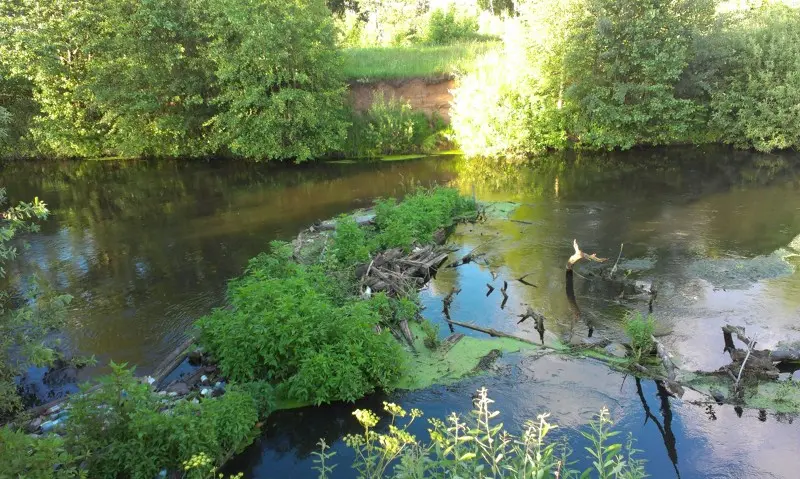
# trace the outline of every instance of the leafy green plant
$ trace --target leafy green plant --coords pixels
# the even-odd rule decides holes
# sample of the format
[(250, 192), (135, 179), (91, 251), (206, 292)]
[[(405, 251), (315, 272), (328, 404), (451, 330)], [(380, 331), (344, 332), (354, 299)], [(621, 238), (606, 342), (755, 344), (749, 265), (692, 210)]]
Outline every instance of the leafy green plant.
[(0, 477), (17, 478), (41, 478), (62, 479), (85, 478), (87, 474), (77, 467), (77, 458), (69, 454), (65, 449), (63, 439), (55, 435), (43, 437), (35, 437), (3, 425), (0, 430)]
[[(423, 442), (408, 432), (409, 425), (424, 414), (415, 408), (409, 413), (396, 404), (384, 403), (384, 409), (391, 417), (388, 427), (378, 427), (379, 417), (369, 410), (357, 410), (353, 413), (364, 429), (362, 434), (346, 436), (345, 442), (357, 453), (353, 466), (361, 478), (372, 479), (387, 477), (403, 478), (442, 477), (499, 478), (566, 478), (587, 477), (640, 479), (647, 476), (642, 461), (638, 459), (631, 438), (625, 446), (612, 440), (618, 433), (611, 430), (612, 424), (605, 407), (590, 425), (590, 431), (583, 432), (593, 446), (586, 448), (594, 466), (582, 472), (570, 468), (573, 463), (568, 450), (549, 440), (549, 434), (558, 427), (548, 422), (549, 414), (542, 414), (534, 421), (526, 421), (522, 436), (514, 436), (503, 429), (503, 424), (496, 421), (500, 411), (493, 410), (487, 390), (479, 389), (473, 413), (465, 419), (453, 413), (444, 421), (435, 418), (429, 419), (430, 442)], [(401, 419), (410, 418), (402, 425)]]
[(333, 267), (340, 267), (347, 268), (368, 261), (370, 256), (370, 245), (368, 244), (366, 231), (358, 225), (355, 219), (351, 216), (343, 216), (336, 221), (336, 227), (332, 246), (330, 249), (330, 256), (334, 262)]
[(71, 412), (66, 431), (67, 451), (84, 457), (89, 477), (97, 478), (136, 477), (154, 477), (163, 469), (183, 469), (184, 462), (199, 454), (206, 454), (217, 466), (231, 452), (250, 443), (258, 416), (257, 406), (252, 397), (242, 392), (230, 391), (218, 398), (203, 400), (197, 404), (181, 399), (170, 405), (162, 403), (163, 397), (152, 392), (149, 385), (139, 382), (125, 365), (111, 364), (112, 374), (101, 379), (99, 388), (93, 391), (84, 390), (71, 401)]
[(230, 308), (219, 309), (198, 321), (201, 342), (218, 360), (227, 377), (239, 381), (264, 380), (280, 385), (281, 391), (292, 399), (321, 403), (336, 400), (355, 400), (378, 388), (388, 389), (401, 372), (399, 345), (387, 331), (376, 335), (374, 328), (382, 319), (368, 301), (358, 300), (342, 289), (342, 285), (320, 266), (304, 266), (293, 261), (291, 247), (284, 243), (274, 242), (271, 253), (262, 255), (252, 260), (244, 277), (232, 282), (229, 289)]
[(632, 356), (631, 359), (634, 363), (638, 363), (652, 352), (654, 346), (653, 337), (655, 330), (655, 321), (651, 315), (646, 317), (639, 312), (635, 312), (627, 316), (625, 320), (625, 330), (631, 341)]
[(439, 335), (439, 326), (427, 320), (423, 320), (420, 324), (424, 334), (424, 343), (427, 348), (433, 350), (437, 348), (440, 344)]
[(401, 153), (429, 152), (435, 148), (437, 140), (437, 132), (432, 127), (444, 128), (440, 122), (433, 122), (422, 112), (413, 110), (409, 103), (392, 97), (387, 100), (382, 92), (375, 92), (371, 107), (363, 114), (355, 114), (352, 125), (348, 133), (349, 149), (346, 153), (352, 156), (362, 156), (373, 157)]
[[(51, 332), (62, 325), (66, 309), (72, 298), (68, 295), (60, 295), (48, 287), (47, 283), (34, 276), (29, 287), (20, 294), (22, 301), (12, 301), (10, 291), (0, 291), (0, 419), (4, 419), (22, 408), (22, 402), (13, 379), (29, 366), (46, 366), (52, 364), (58, 357), (58, 353), (46, 339)], [(48, 213), (47, 206), (36, 198), (30, 203), (22, 202), (16, 206), (9, 207), (0, 213), (0, 279), (6, 276), (5, 265), (17, 257), (16, 240), (21, 233), (31, 233), (40, 230), (36, 220), (47, 219)], [(0, 187), (0, 207), (5, 207), (7, 202), (5, 189)]]
[(460, 41), (474, 38), (478, 36), (478, 25), (477, 20), (473, 17), (459, 14), (452, 4), (447, 10), (439, 9), (432, 10), (429, 16), (427, 26), (423, 36), (423, 42), (432, 45), (447, 45)]
[(476, 206), (472, 200), (461, 196), (457, 190), (445, 188), (437, 188), (429, 190), (420, 189), (409, 195), (399, 204), (393, 199), (378, 200), (375, 209), (376, 215), (375, 220), (378, 230), (376, 242), (382, 248), (400, 247), (408, 249), (415, 243), (428, 243), (432, 241), (433, 233), (440, 228), (450, 226), (456, 217), (475, 211)]

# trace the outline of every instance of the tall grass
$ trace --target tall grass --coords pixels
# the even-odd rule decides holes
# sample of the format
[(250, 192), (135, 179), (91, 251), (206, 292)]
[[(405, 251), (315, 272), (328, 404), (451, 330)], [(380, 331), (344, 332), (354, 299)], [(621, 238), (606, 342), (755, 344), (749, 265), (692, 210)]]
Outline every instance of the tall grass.
[(345, 61), (344, 70), (346, 78), (357, 80), (375, 80), (398, 79), (419, 77), (428, 78), (471, 71), (477, 58), (489, 51), (502, 47), (501, 41), (472, 41), (443, 46), (409, 46), (350, 48), (344, 50)]

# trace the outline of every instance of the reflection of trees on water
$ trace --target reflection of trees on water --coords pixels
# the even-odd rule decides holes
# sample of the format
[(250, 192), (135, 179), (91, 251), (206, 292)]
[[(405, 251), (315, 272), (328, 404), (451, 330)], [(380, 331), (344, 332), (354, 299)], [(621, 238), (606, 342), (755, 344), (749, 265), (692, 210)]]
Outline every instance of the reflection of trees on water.
[(457, 184), (466, 194), (474, 186), (481, 195), (488, 198), (497, 193), (510, 194), (519, 199), (528, 201), (546, 198), (577, 200), (617, 194), (629, 195), (633, 193), (645, 198), (670, 193), (678, 193), (688, 200), (712, 193), (726, 191), (736, 187), (766, 186), (776, 181), (789, 179), (794, 182), (800, 182), (800, 157), (797, 153), (765, 154), (748, 151), (739, 151), (717, 146), (700, 147), (653, 148), (606, 153), (578, 152), (560, 152), (528, 162), (511, 162), (503, 160), (463, 160), (458, 166)]
[(413, 181), (424, 185), (447, 181), (453, 176), (451, 163), (435, 161), (400, 162), (371, 164), (290, 166), (218, 161), (163, 161), (129, 160), (121, 161), (65, 161), (4, 163), (0, 169), (11, 200), (42, 198), (53, 212), (40, 234), (29, 238), (31, 247), (10, 267), (11, 289), (22, 290), (26, 285), (18, 279), (37, 271), (57, 289), (75, 296), (70, 329), (77, 334), (82, 352), (130, 362), (158, 362), (155, 351), (163, 341), (178, 340), (192, 320), (220, 302), (227, 279), (238, 276), (249, 258), (264, 250), (272, 239), (289, 239), (308, 224), (370, 203), (375, 196), (402, 195)]
[(645, 425), (649, 419), (655, 424), (661, 435), (669, 458), (675, 470), (677, 477), (680, 478), (680, 473), (678, 467), (678, 458), (676, 444), (676, 439), (672, 429), (672, 423), (673, 417), (669, 399), (669, 395), (662, 381), (655, 381), (657, 389), (657, 394), (660, 400), (660, 409), (663, 419), (663, 423), (657, 419), (652, 412), (645, 398), (642, 387), (640, 378), (636, 377), (636, 381), (637, 393), (642, 404), (645, 415)]

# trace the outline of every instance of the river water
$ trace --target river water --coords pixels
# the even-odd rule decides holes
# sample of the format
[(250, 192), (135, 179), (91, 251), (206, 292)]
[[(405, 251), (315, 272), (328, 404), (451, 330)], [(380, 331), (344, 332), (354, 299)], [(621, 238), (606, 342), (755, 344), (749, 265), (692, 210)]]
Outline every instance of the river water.
[[(593, 276), (590, 263), (576, 267), (575, 300), (582, 313), (578, 321), (565, 292), (564, 264), (576, 238), (584, 250), (615, 259), (625, 243), (618, 265), (638, 281), (657, 284), (660, 293), (654, 307), (661, 339), (684, 369), (713, 370), (726, 363), (719, 326), (730, 323), (746, 326), (764, 348), (800, 337), (800, 277), (791, 269), (797, 262), (780, 254), (800, 233), (800, 154), (764, 155), (718, 149), (681, 148), (636, 151), (592, 157), (552, 158), (532, 166), (482, 166), (447, 157), (408, 161), (283, 167), (232, 162), (112, 161), (13, 163), (1, 167), (0, 182), (13, 202), (41, 197), (54, 213), (8, 273), (10, 287), (24, 291), (31, 273), (46, 276), (57, 289), (74, 296), (63, 342), (68, 350), (97, 357), (99, 366), (79, 372), (78, 381), (103, 372), (108, 359), (137, 365), (137, 372), (147, 374), (188, 334), (192, 321), (223, 302), (225, 281), (240, 274), (248, 259), (267, 248), (269, 240), (290, 238), (312, 222), (368, 205), (377, 196), (398, 196), (420, 184), (451, 184), (482, 200), (512, 201), (522, 205), (508, 217), (458, 229), (450, 240), (464, 252), (480, 245), (485, 254), (482, 262), (444, 271), (423, 292), (426, 316), (441, 325), (442, 336), (449, 333), (440, 314), (442, 297), (455, 286), (462, 288), (451, 308), (453, 318), (539, 339), (533, 324), (517, 324), (517, 315), (529, 305), (547, 317), (545, 340), (569, 340), (590, 335), (622, 339), (620, 323), (626, 310), (647, 310), (647, 303), (623, 297)], [(321, 437), (337, 451), (335, 477), (353, 477), (342, 435), (358, 431), (350, 412), (356, 407), (379, 409), (383, 399), (423, 409), (429, 417), (470, 410), (472, 392), (485, 385), (510, 430), (546, 410), (561, 427), (556, 433), (579, 452), (585, 444), (578, 433), (602, 406), (608, 406), (619, 430), (634, 435), (652, 477), (798, 477), (800, 428), (790, 415), (696, 405), (667, 397), (658, 384), (624, 376), (594, 361), (514, 354), (501, 358), (493, 372), (444, 387), (367, 398), (358, 403), (277, 412), (264, 425), (264, 435), (226, 467), (257, 478), (316, 477), (310, 454)], [(32, 369), (25, 381), (40, 399), (74, 389), (71, 384), (47, 385), (40, 382), (42, 371)], [(486, 283), (497, 285), (509, 280), (509, 303), (501, 309), (499, 293), (486, 296)], [(513, 281), (526, 273), (533, 287)], [(415, 431), (425, 438), (424, 423)]]

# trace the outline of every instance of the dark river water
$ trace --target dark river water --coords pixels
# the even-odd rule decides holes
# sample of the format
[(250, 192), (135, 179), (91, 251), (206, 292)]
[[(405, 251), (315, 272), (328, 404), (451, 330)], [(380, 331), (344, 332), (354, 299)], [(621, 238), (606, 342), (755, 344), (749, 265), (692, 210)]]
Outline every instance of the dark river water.
[[(398, 162), (311, 165), (292, 168), (231, 162), (102, 161), (7, 164), (0, 169), (0, 181), (12, 202), (41, 197), (54, 213), (18, 260), (8, 267), (7, 287), (24, 291), (32, 274), (44, 275), (58, 289), (74, 297), (63, 341), (68, 350), (97, 357), (99, 366), (82, 371), (79, 380), (103, 372), (109, 360), (137, 365), (137, 372), (147, 374), (189, 334), (193, 320), (222, 303), (226, 281), (240, 274), (248, 259), (267, 248), (271, 239), (289, 239), (308, 224), (363, 206), (380, 196), (399, 196), (417, 185), (450, 184), (483, 200), (521, 202), (511, 217), (459, 228), (450, 240), (464, 252), (483, 244), (486, 262), (444, 271), (422, 292), (426, 315), (448, 333), (440, 313), (442, 297), (455, 285), (462, 289), (450, 310), (454, 319), (539, 338), (532, 324), (517, 325), (518, 315), (528, 304), (547, 317), (545, 340), (572, 340), (589, 334), (622, 339), (620, 323), (626, 310), (646, 310), (647, 303), (622, 300), (591, 276), (591, 264), (576, 268), (575, 299), (583, 314), (577, 321), (565, 293), (564, 265), (576, 238), (584, 250), (615, 259), (624, 243), (619, 265), (641, 282), (658, 284), (659, 294), (654, 310), (661, 339), (684, 369), (713, 370), (726, 363), (719, 326), (728, 323), (744, 325), (767, 348), (782, 340), (800, 340), (800, 280), (790, 245), (800, 246), (800, 154), (762, 155), (719, 149), (681, 148), (542, 160), (537, 166), (479, 165), (448, 157)], [(470, 410), (472, 392), (487, 386), (507, 427), (513, 431), (541, 412), (550, 411), (559, 436), (580, 452), (584, 445), (578, 433), (602, 406), (608, 406), (619, 430), (634, 435), (652, 477), (800, 477), (800, 426), (793, 416), (721, 406), (700, 406), (667, 397), (658, 384), (618, 373), (590, 360), (514, 354), (501, 358), (491, 374), (466, 379), (454, 385), (391, 394), (388, 399), (437, 417)], [(310, 454), (321, 437), (334, 446), (337, 477), (354, 477), (342, 435), (359, 431), (351, 412), (356, 407), (379, 409), (383, 397), (375, 396), (357, 403), (277, 412), (266, 421), (263, 435), (225, 468), (256, 478), (316, 477)], [(535, 288), (511, 282), (508, 306), (500, 309), (498, 294), (486, 296), (486, 285), (526, 275)], [(32, 370), (25, 380), (42, 399), (74, 389), (71, 384), (49, 387), (37, 380), (43, 371)], [(415, 432), (426, 438), (424, 421)]]

